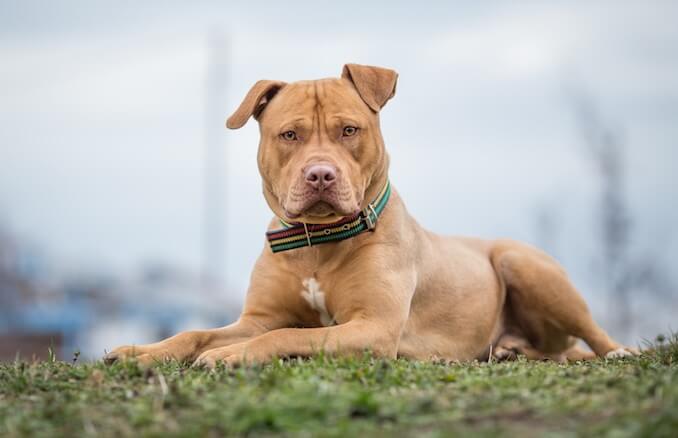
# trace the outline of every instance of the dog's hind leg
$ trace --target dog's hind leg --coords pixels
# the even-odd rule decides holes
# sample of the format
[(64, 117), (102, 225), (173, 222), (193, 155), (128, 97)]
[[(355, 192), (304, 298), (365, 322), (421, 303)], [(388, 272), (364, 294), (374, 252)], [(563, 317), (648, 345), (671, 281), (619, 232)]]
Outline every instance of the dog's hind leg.
[(564, 352), (565, 358), (569, 361), (575, 361), (590, 360), (596, 358), (596, 354), (594, 352), (585, 349), (578, 345), (577, 344)]
[(529, 360), (549, 360), (557, 362), (564, 362), (570, 358), (566, 355), (570, 350), (564, 352), (558, 351), (550, 353), (546, 353), (538, 350), (523, 336), (511, 334), (504, 334), (497, 342), (496, 346), (493, 350), (492, 358), (499, 361), (510, 360), (516, 360), (520, 355), (524, 356)]
[(585, 349), (576, 344), (578, 339), (570, 337), (572, 346), (563, 352), (549, 353), (542, 352), (533, 347), (528, 340), (523, 337), (508, 334), (503, 336), (498, 340), (496, 348), (493, 351), (493, 358), (499, 361), (506, 360), (514, 360), (520, 355), (524, 356), (529, 360), (549, 360), (557, 362), (575, 361), (590, 360), (596, 358), (596, 354), (589, 350)]
[(633, 350), (625, 349), (595, 323), (584, 300), (569, 280), (564, 270), (549, 256), (533, 247), (513, 241), (503, 240), (495, 243), (491, 251), (490, 257), (495, 270), (506, 285), (508, 311), (512, 312), (516, 323), (535, 349), (546, 354), (563, 353), (572, 347), (571, 336), (583, 339), (599, 357), (615, 357), (632, 354)]

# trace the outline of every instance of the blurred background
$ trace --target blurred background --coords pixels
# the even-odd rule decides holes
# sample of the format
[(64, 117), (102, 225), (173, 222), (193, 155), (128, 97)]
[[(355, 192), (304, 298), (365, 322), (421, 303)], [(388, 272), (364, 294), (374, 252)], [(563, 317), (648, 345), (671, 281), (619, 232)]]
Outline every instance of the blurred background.
[(61, 358), (95, 359), (119, 344), (150, 342), (186, 329), (220, 326), (237, 318), (253, 264), (264, 245), (264, 233), (271, 214), (263, 200), (256, 163), (258, 128), (253, 121), (240, 131), (226, 131), (223, 123), (256, 79), (296, 80), (338, 76), (344, 63), (353, 62), (391, 67), (401, 73), (396, 97), (382, 111), (382, 130), (392, 158), (391, 178), (420, 224), (439, 233), (516, 238), (541, 246), (563, 263), (588, 301), (597, 320), (617, 338), (634, 345), (676, 328), (678, 297), (674, 256), (677, 252), (678, 88), (678, 3), (670, 1), (528, 2), (380, 2), (267, 2), (73, 1), (0, 1), (0, 359), (44, 357), (49, 346)]

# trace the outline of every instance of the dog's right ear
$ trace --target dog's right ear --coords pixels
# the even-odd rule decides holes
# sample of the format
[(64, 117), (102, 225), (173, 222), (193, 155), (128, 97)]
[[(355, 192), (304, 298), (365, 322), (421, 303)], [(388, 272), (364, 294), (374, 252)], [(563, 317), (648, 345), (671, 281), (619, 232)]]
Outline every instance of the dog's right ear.
[(226, 126), (231, 129), (238, 129), (245, 125), (249, 118), (252, 116), (257, 120), (267, 104), (278, 92), (286, 83), (281, 81), (261, 80), (254, 84), (236, 111), (227, 119)]

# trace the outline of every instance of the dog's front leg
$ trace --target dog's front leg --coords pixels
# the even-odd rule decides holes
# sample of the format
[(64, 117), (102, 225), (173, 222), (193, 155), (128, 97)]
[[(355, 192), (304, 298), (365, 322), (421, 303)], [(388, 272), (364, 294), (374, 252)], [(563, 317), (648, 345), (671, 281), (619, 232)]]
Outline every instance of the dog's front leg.
[[(231, 366), (246, 363), (265, 363), (277, 357), (311, 356), (321, 352), (333, 355), (356, 355), (368, 350), (376, 356), (396, 358), (399, 342), (410, 312), (410, 305), (416, 282), (415, 272), (406, 266), (399, 270), (394, 269), (377, 277), (370, 277), (365, 273), (371, 271), (377, 272), (380, 268), (370, 266), (373, 260), (383, 260), (380, 253), (363, 252), (364, 259), (355, 259), (349, 267), (352, 273), (334, 286), (342, 292), (335, 296), (333, 316), (339, 325), (314, 328), (278, 328), (246, 341), (205, 351), (196, 359), (194, 365), (213, 369), (219, 361)], [(300, 306), (308, 305), (299, 301)]]
[(333, 355), (354, 355), (369, 350), (373, 355), (390, 358), (396, 357), (401, 325), (397, 322), (392, 322), (361, 320), (353, 320), (340, 325), (318, 328), (288, 328), (271, 331), (248, 341), (206, 351), (199, 356), (193, 365), (208, 368), (213, 368), (222, 361), (225, 365), (236, 366), (242, 364), (265, 363), (276, 357), (293, 357), (300, 356), (307, 357), (321, 352)]
[[(312, 328), (281, 328), (270, 331), (246, 341), (204, 351), (194, 362), (195, 366), (213, 368), (219, 363), (234, 366), (242, 364), (265, 363), (277, 357), (307, 357), (321, 352), (331, 355), (356, 355), (368, 350), (375, 356), (393, 358), (397, 355), (399, 342), (409, 315), (411, 298), (414, 292), (416, 277), (413, 271), (407, 269), (371, 279), (366, 277), (363, 271), (356, 269), (352, 275), (348, 276), (336, 286), (338, 290), (346, 291), (336, 296), (334, 316), (340, 325)], [(361, 264), (359, 259), (356, 263), (361, 267), (369, 266), (367, 261)]]
[(104, 357), (104, 361), (108, 363), (127, 358), (135, 358), (144, 366), (169, 359), (192, 362), (204, 351), (243, 342), (271, 330), (292, 326), (297, 323), (293, 313), (285, 310), (286, 305), (296, 300), (303, 303), (303, 298), (289, 286), (293, 281), (285, 271), (278, 270), (263, 258), (258, 261), (247, 296), (243, 311), (238, 321), (225, 327), (208, 330), (200, 330), (184, 332), (159, 342), (145, 345), (129, 345), (116, 348)]
[(119, 360), (133, 358), (143, 365), (150, 365), (157, 362), (173, 359), (179, 361), (192, 361), (204, 351), (225, 345), (241, 342), (267, 331), (262, 325), (253, 319), (242, 318), (236, 322), (225, 327), (207, 330), (199, 330), (183, 332), (162, 341), (150, 344), (121, 346), (113, 350), (104, 357), (104, 361), (109, 364)]

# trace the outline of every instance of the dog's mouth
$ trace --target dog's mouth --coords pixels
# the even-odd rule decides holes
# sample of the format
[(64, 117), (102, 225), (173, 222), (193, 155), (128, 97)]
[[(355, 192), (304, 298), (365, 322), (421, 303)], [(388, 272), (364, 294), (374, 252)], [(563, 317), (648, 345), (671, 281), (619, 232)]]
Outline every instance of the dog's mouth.
[(287, 217), (291, 219), (296, 219), (302, 217), (323, 218), (327, 218), (335, 216), (338, 217), (345, 216), (347, 213), (341, 213), (337, 207), (331, 203), (326, 201), (321, 200), (310, 204), (308, 207), (303, 208), (297, 212), (286, 210)]
[(324, 221), (336, 219), (354, 214), (359, 210), (359, 206), (350, 206), (345, 203), (319, 196), (314, 196), (304, 202), (298, 203), (290, 203), (285, 209), (285, 215), (290, 219), (295, 220), (301, 218), (306, 218), (319, 219)]
[(289, 189), (282, 192), (278, 199), (279, 204), (282, 208), (286, 218), (293, 222), (322, 223), (329, 223), (354, 214), (360, 211), (360, 201), (361, 197), (348, 181), (339, 179), (328, 187), (314, 187), (305, 180), (296, 181)]
[(331, 215), (336, 214), (335, 207), (331, 204), (325, 201), (318, 201), (303, 211), (303, 214), (307, 216), (320, 217), (326, 217)]

